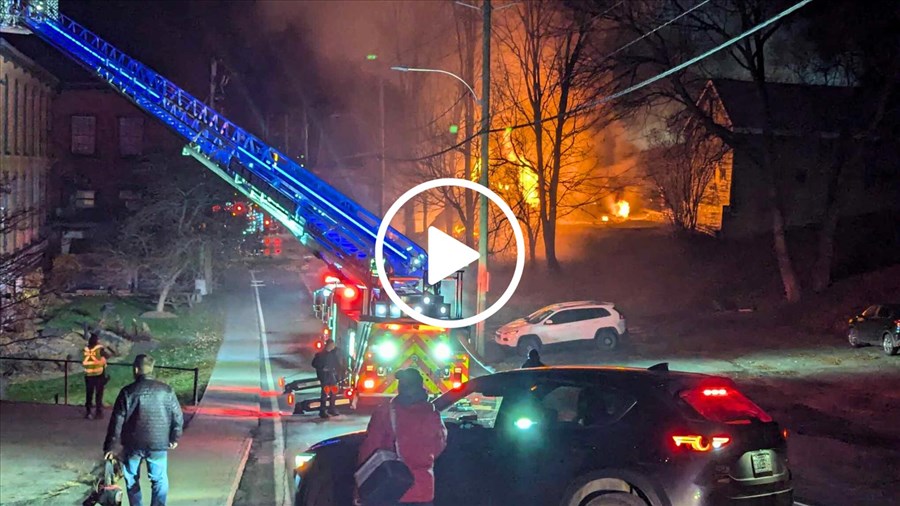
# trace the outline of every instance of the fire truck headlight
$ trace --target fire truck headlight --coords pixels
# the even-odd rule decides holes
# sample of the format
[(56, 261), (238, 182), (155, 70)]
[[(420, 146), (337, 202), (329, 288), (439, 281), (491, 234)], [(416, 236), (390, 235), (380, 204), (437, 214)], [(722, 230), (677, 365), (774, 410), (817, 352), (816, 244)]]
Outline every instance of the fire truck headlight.
[(391, 305), (390, 308), (390, 317), (393, 318), (400, 318), (401, 316), (401, 312), (399, 307), (395, 305)]
[(378, 317), (386, 317), (388, 314), (388, 305), (385, 303), (376, 303), (375, 306), (375, 315)]
[(425, 296), (423, 299), (423, 303), (427, 305), (431, 304), (431, 299), (429, 296)]
[(452, 355), (452, 349), (447, 343), (441, 342), (435, 346), (434, 351), (434, 355), (438, 360), (445, 361), (450, 359)]
[(382, 341), (377, 347), (376, 354), (377, 352), (378, 357), (384, 360), (391, 360), (397, 357), (398, 351), (397, 345), (391, 341)]

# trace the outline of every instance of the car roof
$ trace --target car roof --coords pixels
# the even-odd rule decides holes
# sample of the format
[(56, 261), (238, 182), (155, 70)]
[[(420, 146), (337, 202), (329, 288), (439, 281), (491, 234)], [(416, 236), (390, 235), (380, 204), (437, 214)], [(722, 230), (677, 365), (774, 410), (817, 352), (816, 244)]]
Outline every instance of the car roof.
[(730, 382), (727, 378), (705, 374), (679, 371), (669, 371), (666, 364), (658, 364), (650, 368), (639, 368), (615, 366), (556, 366), (521, 369), (500, 372), (480, 377), (475, 379), (483, 381), (489, 377), (488, 381), (523, 381), (545, 379), (579, 382), (628, 384), (638, 386), (657, 386), (680, 385), (689, 386), (712, 379)]
[(581, 301), (573, 301), (557, 303), (546, 306), (544, 309), (549, 310), (554, 310), (565, 309), (584, 306), (614, 307), (614, 303), (610, 302), (601, 302), (590, 300), (585, 300)]

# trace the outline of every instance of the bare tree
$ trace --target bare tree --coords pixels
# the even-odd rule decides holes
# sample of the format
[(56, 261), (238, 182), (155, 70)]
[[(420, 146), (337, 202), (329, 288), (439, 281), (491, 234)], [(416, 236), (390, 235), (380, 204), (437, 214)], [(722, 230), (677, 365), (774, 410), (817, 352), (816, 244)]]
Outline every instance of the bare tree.
[[(0, 252), (0, 325), (13, 327), (22, 322), (33, 319), (40, 309), (41, 299), (46, 290), (41, 276), (37, 272), (44, 255), (44, 241), (32, 239), (28, 244), (18, 248), (4, 247)], [(37, 208), (17, 208), (9, 205), (8, 197), (13, 191), (14, 181), (7, 180), (6, 173), (0, 183), (0, 239), (9, 245), (22, 230), (30, 228), (38, 217), (41, 210)]]
[(185, 158), (171, 156), (152, 159), (147, 162), (148, 168), (158, 175), (147, 189), (142, 201), (142, 207), (126, 220), (114, 247), (115, 255), (130, 272), (144, 272), (154, 281), (157, 293), (156, 312), (163, 313), (170, 294), (184, 275), (196, 267), (202, 269), (198, 264), (201, 248), (205, 247), (220, 251), (234, 250), (225, 246), (224, 237), (240, 232), (233, 227), (223, 235), (223, 223), (212, 216), (211, 207), (229, 197), (225, 185), (192, 163), (184, 163)]
[(698, 227), (699, 210), (702, 202), (712, 197), (711, 184), (728, 149), (718, 137), (712, 135), (703, 127), (691, 119), (676, 118), (669, 123), (668, 130), (664, 135), (657, 134), (653, 140), (646, 161), (649, 177), (656, 187), (673, 223), (678, 229), (686, 231), (696, 231)]
[[(772, 107), (767, 84), (773, 71), (770, 61), (771, 50), (790, 18), (785, 18), (737, 42), (719, 56), (704, 60), (688, 72), (676, 73), (641, 88), (617, 101), (618, 108), (636, 113), (652, 108), (679, 108), (691, 115), (702, 125), (732, 148), (741, 147), (752, 156), (760, 168), (766, 186), (770, 209), (773, 244), (786, 299), (792, 302), (801, 299), (801, 289), (787, 245), (783, 189), (778, 183)], [(595, 51), (597, 71), (606, 74), (611, 67), (616, 69), (615, 83), (623, 89), (667, 70), (770, 19), (788, 4), (783, 0), (725, 0), (721, 2), (686, 5), (680, 0), (669, 2), (654, 0), (626, 2), (611, 7), (609, 1), (595, 0), (592, 12), (611, 21), (625, 45), (611, 54), (603, 50)], [(717, 112), (698, 103), (705, 81), (714, 76), (748, 77), (754, 84), (761, 107), (762, 125), (761, 142), (755, 142), (733, 132)]]
[(518, 4), (501, 18), (496, 31), (500, 52), (496, 82), (494, 122), (507, 121), (511, 124), (525, 123), (529, 127), (513, 130), (510, 142), (525, 175), (533, 173), (536, 178), (537, 207), (541, 233), (548, 267), (554, 270), (560, 268), (556, 248), (556, 234), (558, 219), (570, 209), (586, 203), (587, 199), (579, 201), (575, 189), (591, 171), (590, 134), (603, 116), (596, 111), (580, 111), (581, 107), (598, 94), (597, 84), (585, 82), (588, 44), (596, 34), (595, 18), (578, 11), (565, 10), (559, 3), (527, 1)]

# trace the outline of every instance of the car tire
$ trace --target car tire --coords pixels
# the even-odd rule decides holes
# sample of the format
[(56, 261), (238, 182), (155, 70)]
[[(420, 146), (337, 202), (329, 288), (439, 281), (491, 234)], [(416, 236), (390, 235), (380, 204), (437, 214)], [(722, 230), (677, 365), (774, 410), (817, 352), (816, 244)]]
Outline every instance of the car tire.
[(594, 338), (595, 342), (600, 349), (607, 351), (612, 351), (616, 349), (618, 345), (618, 335), (616, 331), (608, 328), (597, 330)]
[(516, 348), (521, 356), (527, 356), (531, 349), (534, 349), (540, 352), (542, 348), (542, 343), (539, 337), (532, 335), (526, 335), (519, 338)]
[(855, 328), (851, 328), (848, 333), (848, 339), (849, 345), (853, 348), (858, 348), (862, 346), (862, 343), (859, 342), (858, 332)]
[(895, 346), (892, 337), (890, 333), (885, 333), (883, 337), (883, 349), (884, 353), (890, 356), (897, 355), (900, 350), (900, 346)]
[(613, 492), (598, 496), (588, 501), (584, 506), (647, 506), (647, 503), (638, 496), (624, 492)]

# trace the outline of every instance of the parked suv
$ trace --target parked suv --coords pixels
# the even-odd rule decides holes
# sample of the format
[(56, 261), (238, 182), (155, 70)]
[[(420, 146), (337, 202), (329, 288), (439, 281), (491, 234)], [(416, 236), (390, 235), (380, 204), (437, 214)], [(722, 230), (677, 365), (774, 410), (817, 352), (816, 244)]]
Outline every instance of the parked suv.
[(849, 320), (848, 341), (852, 347), (858, 347), (867, 344), (880, 344), (887, 355), (896, 355), (900, 349), (900, 304), (882, 304), (880, 305), (871, 305), (859, 315)]
[[(726, 506), (730, 505), (787, 506), (793, 503), (792, 480), (786, 453), (786, 432), (727, 378), (670, 371), (664, 363), (648, 369), (609, 367), (557, 367), (516, 370), (478, 377), (432, 402), (448, 429), (448, 445), (435, 464), (435, 506), (521, 505), (526, 506)], [(364, 435), (363, 431), (319, 442), (297, 458), (297, 505), (349, 506), (353, 499), (353, 477), (358, 449)]]
[(601, 349), (612, 350), (616, 348), (620, 339), (627, 331), (625, 316), (612, 302), (574, 301), (547, 306), (526, 317), (515, 320), (500, 327), (495, 334), (495, 342), (501, 346), (517, 348), (520, 355), (525, 355), (531, 349), (540, 350), (544, 345), (581, 340), (594, 340)]

